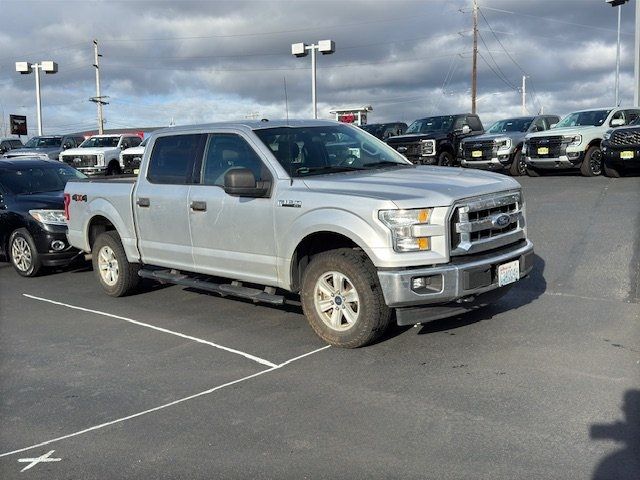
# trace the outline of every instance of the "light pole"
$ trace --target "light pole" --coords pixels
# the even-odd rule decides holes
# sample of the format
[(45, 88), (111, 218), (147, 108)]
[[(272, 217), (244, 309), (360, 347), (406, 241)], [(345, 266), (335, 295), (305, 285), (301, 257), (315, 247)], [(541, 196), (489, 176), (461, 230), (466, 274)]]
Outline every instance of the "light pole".
[(51, 61), (41, 61), (40, 63), (16, 62), (16, 71), (21, 74), (29, 74), (33, 71), (35, 73), (36, 85), (36, 103), (37, 115), (38, 135), (42, 135), (42, 121), (41, 102), (40, 79), (40, 70), (44, 71), (47, 74), (54, 74), (58, 72), (58, 63)]
[(617, 12), (617, 39), (616, 62), (615, 91), (615, 105), (619, 107), (619, 81), (620, 59), (620, 40), (621, 18), (621, 7), (630, 0), (604, 0), (613, 7), (618, 7)]
[(307, 56), (308, 52), (311, 51), (312, 75), (312, 97), (313, 115), (314, 119), (317, 119), (317, 104), (316, 81), (316, 52), (318, 51), (324, 55), (335, 53), (335, 43), (331, 40), (322, 40), (315, 44), (308, 45), (304, 43), (300, 43), (292, 44), (291, 49), (292, 56), (301, 57)]

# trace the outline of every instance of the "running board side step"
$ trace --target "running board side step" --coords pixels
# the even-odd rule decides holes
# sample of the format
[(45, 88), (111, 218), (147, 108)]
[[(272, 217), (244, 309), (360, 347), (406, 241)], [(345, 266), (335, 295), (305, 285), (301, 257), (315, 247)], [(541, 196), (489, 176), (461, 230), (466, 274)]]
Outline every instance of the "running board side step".
[(161, 282), (170, 283), (199, 289), (216, 293), (222, 296), (232, 296), (249, 299), (258, 302), (280, 305), (285, 303), (284, 295), (274, 295), (275, 289), (272, 287), (267, 287), (263, 290), (242, 286), (240, 282), (235, 281), (229, 284), (221, 284), (212, 282), (205, 279), (200, 276), (191, 276), (175, 270), (165, 269), (156, 270), (154, 269), (141, 269), (137, 272), (140, 277), (155, 280)]

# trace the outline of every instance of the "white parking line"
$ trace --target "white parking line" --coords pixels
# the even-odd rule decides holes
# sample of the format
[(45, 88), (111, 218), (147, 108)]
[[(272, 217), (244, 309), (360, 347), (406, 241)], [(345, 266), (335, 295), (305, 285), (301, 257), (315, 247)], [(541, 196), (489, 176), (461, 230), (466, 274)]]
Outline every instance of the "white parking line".
[(315, 350), (293, 358), (273, 367), (239, 379), (212, 388), (187, 397), (182, 398), (166, 404), (98, 425), (94, 426), (69, 434), (59, 437), (37, 444), (0, 454), (0, 458), (8, 456), (44, 446), (100, 429), (138, 417), (154, 412), (209, 394), (226, 387), (240, 383), (281, 368), (293, 362), (324, 350), (330, 348), (330, 344)]
[(166, 329), (121, 316), (104, 312), (68, 304), (52, 300), (23, 293), (25, 297), (77, 310), (104, 316), (121, 320), (140, 326), (146, 327), (158, 331), (183, 338), (199, 343), (204, 344), (232, 353), (239, 355), (263, 365), (273, 368), (278, 366), (276, 364), (262, 358), (228, 347), (178, 332)]

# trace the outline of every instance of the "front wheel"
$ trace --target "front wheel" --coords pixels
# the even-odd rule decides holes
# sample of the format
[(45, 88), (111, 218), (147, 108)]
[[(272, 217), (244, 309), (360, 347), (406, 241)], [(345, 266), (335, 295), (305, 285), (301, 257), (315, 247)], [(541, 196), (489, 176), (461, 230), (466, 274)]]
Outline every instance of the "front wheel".
[(120, 165), (117, 162), (113, 161), (108, 165), (106, 172), (106, 175), (109, 176), (116, 175), (120, 175), (121, 173)]
[(438, 157), (438, 165), (441, 166), (446, 166), (450, 167), (454, 166), (454, 159), (453, 155), (448, 152), (444, 151)]
[(527, 171), (526, 162), (525, 164), (525, 159), (520, 149), (518, 149), (514, 154), (512, 163), (509, 169), (510, 176), (519, 176), (526, 175)]
[(139, 264), (129, 263), (119, 237), (115, 231), (108, 231), (99, 235), (94, 244), (93, 249), (92, 261), (94, 271), (100, 283), (107, 294), (116, 297), (126, 296), (133, 291), (139, 282), (138, 269), (139, 271)]
[(587, 150), (583, 161), (580, 170), (582, 175), (588, 177), (598, 176), (602, 174), (603, 156), (599, 146), (592, 146)]
[(302, 283), (301, 300), (304, 313), (314, 331), (324, 340), (331, 345), (348, 348), (357, 348), (373, 342), (383, 334), (389, 325), (392, 311), (385, 303), (375, 268), (364, 252), (344, 248), (320, 253), (314, 256), (305, 271)]
[(12, 265), (18, 274), (25, 277), (33, 277), (38, 275), (42, 267), (42, 264), (33, 239), (26, 229), (22, 228), (13, 232), (9, 239), (9, 257)]

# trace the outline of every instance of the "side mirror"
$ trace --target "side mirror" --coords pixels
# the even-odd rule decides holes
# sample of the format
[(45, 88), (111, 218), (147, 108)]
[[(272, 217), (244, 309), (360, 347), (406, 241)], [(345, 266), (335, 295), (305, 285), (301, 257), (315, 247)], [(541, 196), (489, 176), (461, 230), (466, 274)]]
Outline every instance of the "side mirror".
[(462, 126), (461, 133), (463, 134), (467, 134), (471, 132), (471, 129), (468, 124), (467, 126), (466, 124)]
[(529, 131), (532, 132), (538, 132), (539, 130), (538, 126), (536, 125), (532, 125)]
[(552, 123), (549, 128), (553, 128), (556, 127), (557, 123)]
[(613, 119), (612, 121), (611, 119), (610, 126), (613, 127), (618, 127), (624, 125), (625, 123), (623, 119)]
[(64, 149), (62, 150), (66, 150), (72, 148), (72, 144), (68, 143), (65, 143), (62, 148)]
[(246, 168), (234, 168), (225, 173), (224, 179), (224, 191), (228, 194), (234, 196), (259, 198), (264, 196), (268, 193), (268, 188), (263, 186), (257, 186), (255, 177), (252, 171)]

